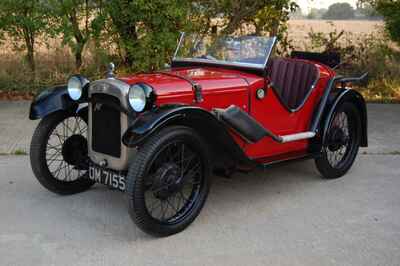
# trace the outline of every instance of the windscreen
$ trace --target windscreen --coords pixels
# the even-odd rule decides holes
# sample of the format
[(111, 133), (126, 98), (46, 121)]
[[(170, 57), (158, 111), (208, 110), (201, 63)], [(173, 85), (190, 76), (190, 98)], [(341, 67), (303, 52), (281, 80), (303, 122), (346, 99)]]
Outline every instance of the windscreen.
[(264, 68), (276, 42), (276, 37), (244, 36), (239, 37), (227, 36), (207, 36), (196, 34), (185, 34), (183, 33), (180, 39), (179, 44), (174, 57), (174, 60), (179, 61), (199, 61), (220, 64), (225, 64), (240, 65), (259, 68)]

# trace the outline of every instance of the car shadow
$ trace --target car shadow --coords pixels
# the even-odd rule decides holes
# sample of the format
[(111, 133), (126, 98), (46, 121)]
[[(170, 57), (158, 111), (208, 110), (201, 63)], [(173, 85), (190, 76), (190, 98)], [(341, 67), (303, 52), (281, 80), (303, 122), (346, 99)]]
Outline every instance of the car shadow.
[(316, 170), (313, 161), (309, 161), (293, 162), (282, 165), (277, 165), (269, 167), (265, 169), (259, 169), (249, 173), (236, 173), (231, 179), (227, 179), (216, 177), (209, 198), (207, 207), (211, 205), (213, 210), (222, 211), (227, 208), (232, 212), (237, 211), (244, 206), (241, 204), (229, 204), (229, 202), (258, 204), (257, 203), (265, 204), (276, 201), (276, 194), (287, 195), (297, 193), (302, 193), (310, 188), (313, 184), (319, 184), (324, 181)]
[[(193, 225), (201, 227), (201, 224), (214, 223), (218, 216), (228, 216), (249, 209), (248, 206), (260, 206), (273, 203), (293, 193), (303, 193), (315, 184), (319, 184), (323, 181), (315, 169), (312, 161), (303, 161), (274, 166), (264, 170), (258, 170), (248, 173), (236, 173), (230, 179), (214, 176), (211, 190), (207, 202), (200, 215)], [(150, 241), (157, 239), (141, 232), (131, 220), (127, 211), (127, 204), (126, 195), (101, 185), (96, 185), (88, 192), (66, 197), (70, 198), (67, 202), (65, 197), (51, 196), (53, 203), (57, 204), (60, 211), (65, 212), (65, 208), (71, 208), (76, 205), (81, 205), (80, 208), (73, 207), (70, 215), (75, 221), (79, 220), (80, 226), (87, 226), (85, 230), (96, 234), (100, 234), (124, 241), (130, 242), (143, 241)], [(191, 226), (185, 230), (193, 230)]]

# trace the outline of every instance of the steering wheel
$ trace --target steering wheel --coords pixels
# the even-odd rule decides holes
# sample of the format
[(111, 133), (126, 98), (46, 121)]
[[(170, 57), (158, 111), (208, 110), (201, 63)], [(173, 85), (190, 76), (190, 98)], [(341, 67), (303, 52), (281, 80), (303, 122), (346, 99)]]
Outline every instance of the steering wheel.
[(195, 58), (197, 58), (211, 60), (218, 60), (216, 58), (210, 55), (206, 54), (204, 55), (202, 55)]

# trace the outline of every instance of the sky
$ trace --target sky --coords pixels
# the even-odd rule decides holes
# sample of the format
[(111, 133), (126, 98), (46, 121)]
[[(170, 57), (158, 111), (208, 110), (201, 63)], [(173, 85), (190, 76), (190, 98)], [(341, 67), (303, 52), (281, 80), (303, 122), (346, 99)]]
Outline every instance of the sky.
[(295, 0), (299, 5), (304, 13), (308, 13), (311, 8), (327, 8), (332, 4), (338, 2), (346, 2), (350, 4), (354, 7), (356, 6), (356, 4), (357, 0)]

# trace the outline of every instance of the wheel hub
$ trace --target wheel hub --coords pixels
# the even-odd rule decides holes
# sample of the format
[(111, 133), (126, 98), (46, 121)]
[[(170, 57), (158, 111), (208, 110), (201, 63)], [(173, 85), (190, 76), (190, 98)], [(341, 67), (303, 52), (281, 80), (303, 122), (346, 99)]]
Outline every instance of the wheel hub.
[(332, 132), (329, 139), (330, 139), (329, 143), (330, 143), (328, 146), (329, 150), (333, 151), (337, 151), (338, 150), (348, 142), (348, 138), (342, 129), (338, 127), (334, 127), (333, 129), (332, 127)]
[(62, 149), (62, 154), (64, 161), (71, 165), (77, 166), (82, 165), (87, 157), (88, 153), (88, 146), (86, 138), (81, 135), (73, 135), (67, 139), (66, 140), (63, 144)]
[(166, 163), (158, 169), (155, 175), (152, 190), (156, 198), (165, 200), (176, 193), (181, 189), (182, 183), (182, 179), (179, 175), (180, 169), (176, 164), (172, 163)]

